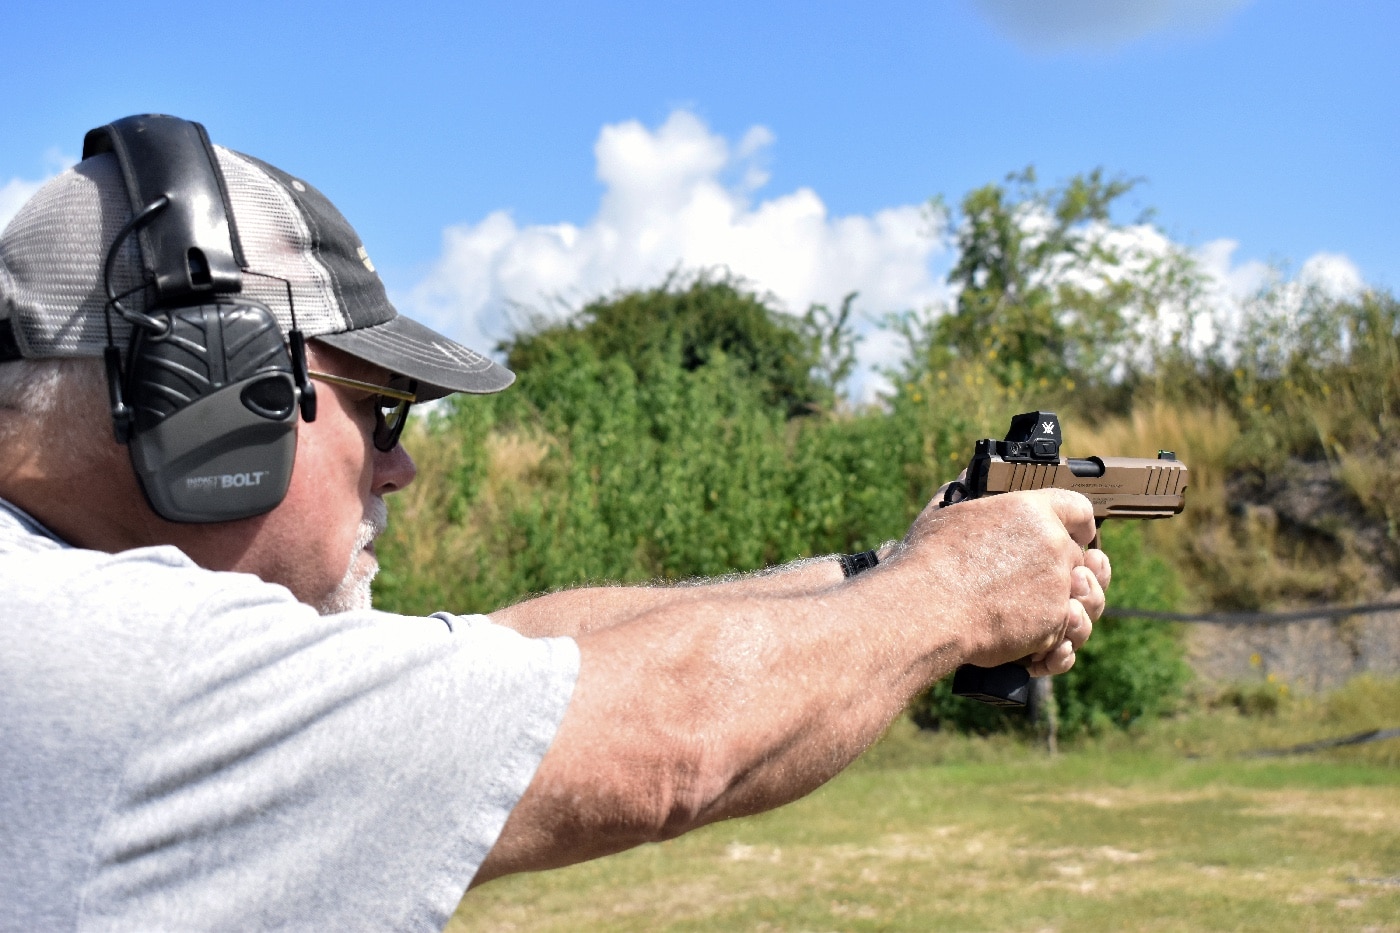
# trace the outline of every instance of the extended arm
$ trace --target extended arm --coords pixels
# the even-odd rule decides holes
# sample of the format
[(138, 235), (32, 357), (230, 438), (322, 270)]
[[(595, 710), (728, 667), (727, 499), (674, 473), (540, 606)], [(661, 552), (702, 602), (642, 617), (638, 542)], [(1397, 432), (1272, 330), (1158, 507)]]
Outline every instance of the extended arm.
[[(836, 556), (804, 559), (756, 573), (669, 585), (586, 587), (559, 591), (521, 602), (491, 614), (492, 620), (533, 637), (564, 635), (576, 637), (630, 621), (644, 613), (721, 598), (753, 597), (814, 596), (843, 582), (844, 575)], [(887, 544), (878, 550), (881, 559), (886, 559), (895, 548)]]
[(653, 592), (633, 606), (619, 593), (593, 599), (624, 616), (623, 622), (590, 626), (577, 637), (583, 664), (573, 700), (550, 750), (474, 883), (516, 871), (555, 867), (669, 837), (719, 819), (765, 810), (804, 795), (840, 771), (876, 739), (915, 693), (962, 662), (992, 665), (1033, 653), (1041, 673), (1065, 671), (1102, 608), (1109, 567), (1101, 553), (1082, 551), (1094, 528), (1088, 501), (1073, 494), (1050, 491), (990, 499), (921, 516), (900, 548), (870, 572), (843, 581), (839, 567), (810, 566), (812, 591), (745, 592), (729, 586), (697, 587), (680, 599), (656, 600)]

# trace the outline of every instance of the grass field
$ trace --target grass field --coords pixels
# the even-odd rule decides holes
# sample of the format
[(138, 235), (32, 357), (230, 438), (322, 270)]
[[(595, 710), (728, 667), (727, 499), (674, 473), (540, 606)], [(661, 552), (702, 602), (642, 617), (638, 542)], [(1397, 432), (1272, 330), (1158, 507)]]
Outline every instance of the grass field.
[(1400, 931), (1400, 739), (1305, 755), (1254, 757), (1252, 752), (1375, 728), (1400, 728), (1400, 682), (1360, 681), (1325, 699), (1294, 698), (1270, 684), (1141, 730), (1085, 742), (1054, 757), (1006, 739), (921, 734), (903, 722), (848, 772), (805, 800), (765, 816), (715, 825), (680, 839), (560, 871), (501, 879), (465, 897), (448, 930), (721, 930), (824, 931), (1357, 930)]

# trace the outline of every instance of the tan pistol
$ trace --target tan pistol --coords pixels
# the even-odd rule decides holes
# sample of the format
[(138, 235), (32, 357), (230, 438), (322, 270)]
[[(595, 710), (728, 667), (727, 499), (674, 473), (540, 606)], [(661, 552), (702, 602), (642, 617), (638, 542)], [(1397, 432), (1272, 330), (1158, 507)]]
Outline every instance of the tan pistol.
[[(1060, 455), (1062, 436), (1058, 417), (1054, 412), (1038, 411), (1016, 415), (1004, 440), (986, 439), (977, 441), (964, 479), (948, 485), (942, 505), (999, 493), (1056, 487), (1076, 491), (1087, 497), (1093, 505), (1096, 526), (1109, 518), (1151, 519), (1172, 517), (1183, 510), (1190, 471), (1171, 451), (1159, 451), (1156, 458), (1105, 457), (1069, 458)], [(955, 672), (952, 693), (998, 706), (1015, 707), (1025, 706), (1030, 676), (1023, 662), (1012, 662), (992, 669), (965, 664)], [(1099, 546), (1097, 531), (1091, 546)]]

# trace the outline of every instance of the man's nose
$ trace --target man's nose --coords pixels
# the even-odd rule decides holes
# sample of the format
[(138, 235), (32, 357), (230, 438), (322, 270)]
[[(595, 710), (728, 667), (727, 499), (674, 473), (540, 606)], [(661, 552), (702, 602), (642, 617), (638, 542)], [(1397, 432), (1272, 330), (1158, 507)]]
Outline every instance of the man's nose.
[(403, 489), (415, 479), (417, 470), (415, 463), (402, 444), (396, 444), (389, 452), (374, 450), (374, 461), (373, 492), (377, 495), (384, 495)]

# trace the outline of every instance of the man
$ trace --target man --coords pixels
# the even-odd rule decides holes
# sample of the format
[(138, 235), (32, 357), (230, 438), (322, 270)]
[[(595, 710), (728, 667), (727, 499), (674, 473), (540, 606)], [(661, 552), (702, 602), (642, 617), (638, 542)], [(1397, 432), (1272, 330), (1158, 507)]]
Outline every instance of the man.
[[(371, 610), (368, 597), (386, 496), (414, 481), (414, 464), (396, 440), (410, 400), (504, 389), (513, 377), (493, 362), (396, 314), (351, 227), (311, 185), (251, 158), (215, 146), (173, 118), (128, 118), (89, 136), (91, 156), (43, 187), (0, 238), (0, 729), (0, 914), (7, 929), (441, 928), (467, 887), (513, 872), (561, 866), (794, 800), (831, 778), (874, 741), (917, 691), (963, 662), (989, 666), (1030, 655), (1034, 675), (1067, 671), (1102, 609), (1110, 565), (1089, 543), (1095, 530), (1088, 500), (1059, 491), (1001, 496), (928, 512), (867, 571), (824, 558), (737, 580), (675, 588), (585, 588), (549, 594), (484, 616), (399, 617)], [(212, 319), (226, 337), (263, 312), (227, 302), (257, 298), (275, 321), (275, 363), (247, 381), (278, 390), (260, 395), (210, 376), (185, 425), (218, 464), (257, 446), (243, 438), (271, 426), (294, 453), (284, 490), (249, 516), (227, 518), (209, 495), (262, 495), (263, 468), (193, 474), (155, 438), (187, 410), (154, 420), (171, 387), (185, 327)], [(174, 256), (197, 292), (224, 274), (216, 245), (171, 249), (160, 219), (218, 199), (228, 210), (188, 216), (232, 244), (239, 290), (202, 303), (164, 302), (164, 262)], [(218, 188), (188, 181), (199, 154), (165, 158), (152, 139), (201, 139)], [(193, 347), (208, 372), (234, 368), (234, 351)]]

